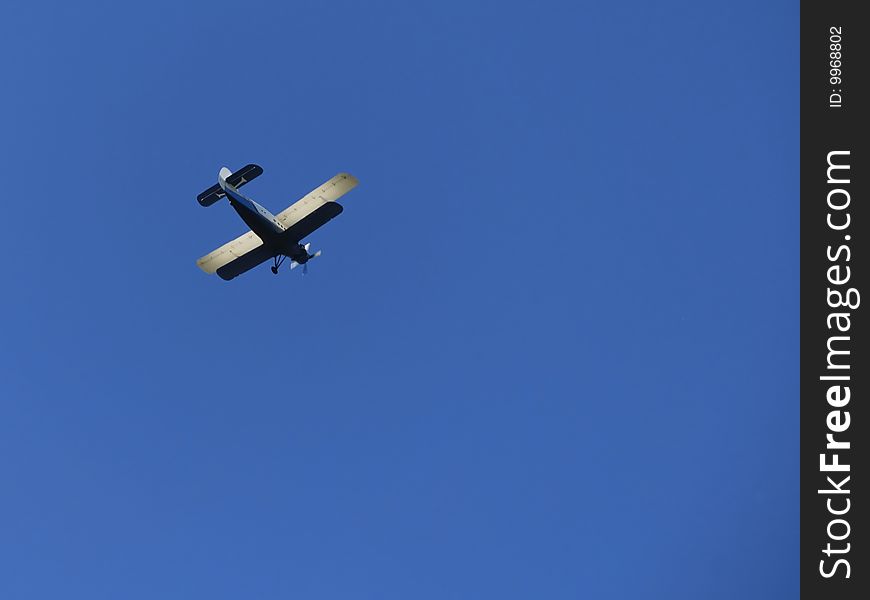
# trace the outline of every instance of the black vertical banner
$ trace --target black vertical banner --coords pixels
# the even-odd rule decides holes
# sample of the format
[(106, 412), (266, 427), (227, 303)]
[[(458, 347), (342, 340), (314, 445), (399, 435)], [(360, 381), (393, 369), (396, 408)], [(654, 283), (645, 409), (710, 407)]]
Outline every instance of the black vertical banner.
[(867, 59), (867, 46), (870, 41), (870, 21), (859, 19), (860, 2), (805, 1), (801, 3), (800, 59), (801, 205), (801, 399), (801, 519), (801, 593), (804, 598), (832, 600), (870, 598), (870, 532), (868, 526), (870, 475), (866, 462), (866, 448), (870, 441), (870, 412), (866, 408), (870, 386), (870, 363), (866, 350), (870, 343), (866, 315), (870, 304), (868, 241), (870, 234), (870, 158), (867, 127), (862, 124), (870, 120), (870, 99), (866, 90), (870, 64)]

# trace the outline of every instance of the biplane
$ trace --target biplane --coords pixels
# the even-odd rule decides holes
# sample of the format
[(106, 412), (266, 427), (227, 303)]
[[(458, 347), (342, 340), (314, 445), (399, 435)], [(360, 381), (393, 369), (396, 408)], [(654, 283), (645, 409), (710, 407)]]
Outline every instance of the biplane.
[(229, 242), (198, 260), (197, 265), (208, 274), (217, 273), (223, 280), (229, 280), (267, 261), (272, 260), (271, 270), (275, 275), (287, 258), (291, 260), (290, 269), (302, 265), (305, 274), (309, 261), (321, 255), (321, 251), (309, 253), (310, 243), (302, 244), (302, 240), (342, 212), (343, 208), (336, 200), (358, 185), (358, 180), (348, 173), (340, 173), (311, 192), (275, 216), (262, 206), (239, 192), (239, 188), (248, 183), (263, 173), (263, 168), (254, 164), (249, 164), (234, 172), (225, 167), (220, 169), (217, 183), (198, 195), (197, 200), (201, 206), (208, 207), (225, 197), (249, 228), (248, 232)]

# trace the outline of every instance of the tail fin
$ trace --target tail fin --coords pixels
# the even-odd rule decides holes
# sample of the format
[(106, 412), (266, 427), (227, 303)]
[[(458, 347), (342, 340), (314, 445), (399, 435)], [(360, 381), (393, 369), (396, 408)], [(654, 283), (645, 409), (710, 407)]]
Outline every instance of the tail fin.
[(197, 200), (204, 207), (210, 206), (226, 196), (221, 185), (220, 181), (224, 181), (235, 188), (238, 188), (257, 177), (263, 173), (263, 169), (259, 166), (255, 164), (249, 164), (234, 172), (224, 167), (220, 170), (219, 182), (198, 195)]
[(218, 182), (221, 188), (225, 189), (227, 182), (226, 180), (233, 174), (228, 168), (224, 166), (220, 170), (218, 178)]

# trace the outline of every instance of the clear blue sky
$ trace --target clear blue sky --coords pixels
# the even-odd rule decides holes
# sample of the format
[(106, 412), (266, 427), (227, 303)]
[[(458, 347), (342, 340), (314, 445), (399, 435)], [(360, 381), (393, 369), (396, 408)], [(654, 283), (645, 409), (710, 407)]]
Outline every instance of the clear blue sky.
[[(4, 7), (2, 129), (4, 271), (0, 299), (0, 597), (7, 599), (370, 598), (375, 599), (796, 598), (798, 587), (798, 4), (794, 2), (436, 2), (278, 2), (12, 3)], [(265, 265), (229, 283), (198, 271), (194, 260), (246, 230), (226, 203), (204, 210), (194, 200), (224, 165), (234, 167), (259, 162), (266, 171), (245, 192), (276, 212), (343, 169), (360, 178), (340, 217), (309, 238), (324, 253), (306, 278), (289, 271), (274, 277)]]

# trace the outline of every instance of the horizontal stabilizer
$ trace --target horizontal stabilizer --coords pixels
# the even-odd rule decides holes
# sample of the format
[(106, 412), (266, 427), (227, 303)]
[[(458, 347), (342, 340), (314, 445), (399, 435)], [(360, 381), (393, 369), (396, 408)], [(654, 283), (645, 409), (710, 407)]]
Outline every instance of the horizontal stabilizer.
[[(235, 188), (238, 188), (257, 177), (263, 173), (263, 168), (255, 164), (248, 164), (230, 175), (226, 178), (226, 182)], [(221, 189), (220, 184), (215, 184), (197, 196), (197, 201), (204, 207), (210, 206), (219, 200), (225, 197), (225, 192)]]

